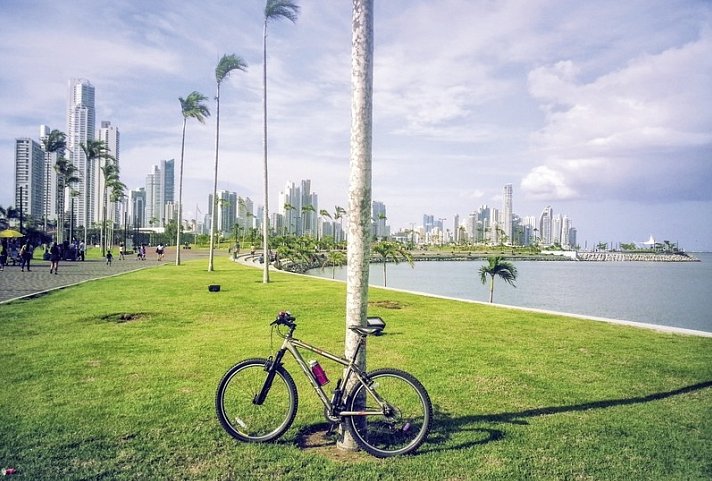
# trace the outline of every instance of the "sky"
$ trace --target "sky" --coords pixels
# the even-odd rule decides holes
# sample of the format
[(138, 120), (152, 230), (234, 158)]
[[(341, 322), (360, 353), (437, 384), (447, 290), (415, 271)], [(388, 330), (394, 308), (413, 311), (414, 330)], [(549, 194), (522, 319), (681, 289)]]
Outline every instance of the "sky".
[[(643, 242), (651, 236), (677, 243), (686, 250), (712, 250), (712, 2), (705, 0), (469, 0), (376, 0), (375, 15), (373, 161), (373, 200), (384, 202), (392, 231), (422, 224), (424, 213), (445, 219), (446, 228), (484, 205), (503, 209), (503, 185), (512, 183), (515, 214), (538, 217), (546, 206), (572, 219), (582, 248), (600, 242)], [(248, 64), (247, 72), (234, 72), (221, 88), (219, 187), (262, 203), (262, 41), (264, 0), (186, 2), (131, 0), (96, 1), (0, 0), (0, 206), (14, 204), (14, 138), (37, 138), (42, 124), (65, 131), (68, 82), (72, 78), (87, 78), (96, 88), (96, 119), (119, 127), (121, 180), (131, 189), (143, 186), (151, 167), (162, 159), (180, 159), (182, 117), (178, 99), (196, 90), (210, 97), (209, 108), (214, 113), (215, 67), (222, 54), (236, 53)], [(301, 7), (298, 20), (270, 22), (268, 33), (268, 92), (270, 211), (277, 210), (278, 195), (288, 181), (310, 180), (321, 210), (347, 206), (350, 122), (351, 2), (344, 0), (296, 0)], [(207, 212), (207, 198), (212, 189), (215, 148), (215, 115), (204, 124), (192, 120), (187, 124), (184, 180), (185, 218)]]

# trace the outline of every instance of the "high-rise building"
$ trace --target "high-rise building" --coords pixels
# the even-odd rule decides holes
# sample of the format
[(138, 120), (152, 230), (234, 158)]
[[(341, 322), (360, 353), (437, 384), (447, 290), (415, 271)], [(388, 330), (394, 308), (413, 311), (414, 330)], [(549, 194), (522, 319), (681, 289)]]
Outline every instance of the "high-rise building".
[[(174, 159), (168, 160), (161, 160), (159, 165), (154, 165), (151, 171), (146, 178), (146, 221), (150, 227), (165, 227), (167, 223), (175, 217), (177, 211), (177, 207), (174, 203)], [(167, 205), (171, 206), (167, 211)]]
[(552, 234), (553, 212), (551, 206), (547, 206), (542, 212), (539, 222), (539, 227), (538, 238), (543, 245), (551, 245), (553, 236)]
[[(208, 195), (209, 216), (216, 215), (216, 233), (221, 233), (225, 236), (229, 236), (232, 232), (237, 218), (237, 212), (238, 198), (236, 193), (223, 190), (219, 190), (216, 194), (217, 201), (213, 202), (213, 194)], [(207, 224), (207, 231), (210, 232), (210, 224)], [(212, 222), (212, 216), (209, 221)]]
[(134, 229), (146, 227), (146, 190), (142, 188), (129, 191), (129, 214), (128, 224)]
[(512, 224), (513, 216), (512, 193), (513, 195), (512, 184), (507, 184), (504, 186), (503, 199), (502, 228), (503, 234), (507, 236), (508, 242), (511, 243), (513, 235)]
[[(57, 181), (57, 174), (55, 167), (57, 158), (64, 155), (64, 151), (59, 152), (45, 152), (44, 177), (45, 188), (43, 198), (43, 217), (48, 221), (54, 221), (58, 220), (58, 208), (64, 202), (58, 202)], [(48, 137), (51, 131), (50, 127), (45, 125), (40, 125), (40, 146), (44, 149), (43, 141)], [(62, 191), (61, 195), (65, 195)]]
[(386, 214), (386, 207), (384, 203), (379, 201), (372, 201), (372, 235), (379, 239), (384, 239), (390, 236), (389, 228), (386, 224), (387, 217)]
[(66, 142), (70, 160), (77, 169), (79, 180), (74, 187), (78, 194), (74, 209), (74, 217), (78, 226), (90, 226), (92, 221), (95, 217), (94, 209), (98, 192), (95, 183), (98, 166), (88, 163), (80, 145), (94, 139), (95, 133), (95, 89), (87, 79), (71, 79), (69, 83), (69, 89), (67, 115), (67, 135)]
[(15, 149), (15, 207), (22, 212), (24, 218), (32, 217), (37, 220), (41, 219), (45, 212), (44, 205), (45, 179), (45, 155), (39, 143), (29, 138), (17, 138)]
[[(102, 221), (104, 204), (106, 201), (106, 220), (113, 225), (114, 223), (118, 222), (118, 209), (116, 203), (111, 201), (110, 194), (106, 192), (105, 185), (105, 179), (102, 170), (105, 165), (105, 159), (98, 159), (99, 165), (95, 172), (94, 186), (95, 185), (98, 193), (94, 198), (95, 204), (93, 210), (94, 219), (91, 221), (98, 224)], [(102, 121), (100, 129), (98, 131), (97, 140), (101, 140), (105, 143), (108, 154), (114, 158), (117, 166), (120, 166), (120, 134), (118, 128), (114, 126), (108, 121)], [(105, 199), (105, 194), (109, 197)]]

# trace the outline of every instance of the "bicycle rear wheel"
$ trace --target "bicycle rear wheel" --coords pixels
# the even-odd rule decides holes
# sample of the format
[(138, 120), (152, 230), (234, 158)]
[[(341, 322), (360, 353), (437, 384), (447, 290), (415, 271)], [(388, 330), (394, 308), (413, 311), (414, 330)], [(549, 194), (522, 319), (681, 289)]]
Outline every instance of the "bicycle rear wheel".
[[(366, 374), (372, 383), (369, 387), (387, 404), (386, 413), (378, 415), (352, 416), (346, 417), (346, 426), (358, 445), (371, 455), (381, 458), (410, 453), (419, 447), (426, 440), (432, 421), (432, 406), (428, 393), (420, 382), (411, 374), (395, 369), (380, 369)], [(374, 397), (359, 382), (347, 397), (346, 410), (353, 411), (367, 410), (372, 411), (380, 411), (381, 407)]]
[(245, 360), (235, 365), (224, 375), (217, 388), (215, 404), (218, 419), (223, 428), (236, 439), (247, 442), (268, 442), (277, 439), (289, 429), (295, 417), (298, 403), (298, 393), (291, 375), (281, 366), (277, 367), (273, 383), (263, 403), (259, 406), (253, 402), (262, 389), (268, 374), (265, 367), (269, 360), (258, 358)]

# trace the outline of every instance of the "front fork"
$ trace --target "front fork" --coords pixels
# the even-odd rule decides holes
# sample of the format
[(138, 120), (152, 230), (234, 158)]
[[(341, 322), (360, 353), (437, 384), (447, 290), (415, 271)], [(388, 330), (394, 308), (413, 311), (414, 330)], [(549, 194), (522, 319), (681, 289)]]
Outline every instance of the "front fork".
[(268, 359), (264, 369), (268, 373), (262, 388), (253, 400), (253, 404), (258, 405), (262, 405), (272, 385), (277, 370), (282, 363), (282, 359), (285, 353), (286, 349), (282, 348), (277, 353), (275, 359)]

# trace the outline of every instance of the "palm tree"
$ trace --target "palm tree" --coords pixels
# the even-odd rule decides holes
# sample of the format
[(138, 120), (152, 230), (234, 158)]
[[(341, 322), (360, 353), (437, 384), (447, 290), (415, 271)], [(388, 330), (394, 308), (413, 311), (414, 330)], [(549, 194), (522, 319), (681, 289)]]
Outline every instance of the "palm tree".
[(492, 303), (493, 301), (494, 281), (497, 276), (501, 278), (510, 285), (516, 287), (515, 282), (517, 275), (517, 270), (512, 263), (503, 260), (503, 257), (499, 256), (490, 256), (488, 259), (488, 265), (482, 265), (479, 270), (481, 283), (486, 284), (488, 275), (491, 277), (489, 302)]
[[(316, 211), (313, 205), (309, 204), (302, 206), (301, 210), (302, 220), (302, 235), (306, 234), (305, 230), (306, 224), (306, 214), (310, 212), (316, 212)], [(312, 233), (310, 229), (310, 231), (310, 236)]]
[(389, 261), (393, 262), (397, 265), (401, 261), (407, 261), (413, 268), (413, 259), (410, 253), (401, 243), (385, 241), (377, 242), (373, 247), (373, 251), (381, 256), (383, 264), (384, 286), (387, 287), (387, 275), (386, 266)]
[[(222, 83), (229, 75), (232, 71), (237, 70), (246, 71), (247, 65), (242, 58), (233, 54), (225, 54), (219, 61), (215, 71), (215, 76), (217, 85), (216, 92), (216, 129), (215, 152), (214, 180), (213, 197), (213, 202), (217, 197), (217, 185), (219, 150), (220, 112), (220, 88)], [(217, 216), (213, 215), (211, 219), (211, 230), (208, 271), (213, 271), (214, 267), (213, 263), (214, 257), (214, 240), (217, 223)]]
[(109, 244), (107, 232), (108, 228), (107, 221), (107, 204), (110, 199), (109, 190), (112, 191), (111, 197), (116, 193), (122, 194), (126, 187), (125, 184), (121, 183), (119, 177), (119, 168), (117, 163), (107, 159), (101, 169), (104, 181), (104, 187), (102, 197), (102, 228), (101, 233), (102, 257), (106, 254), (107, 245)]
[[(94, 170), (90, 167), (94, 161), (98, 161), (102, 170), (107, 163), (116, 162), (116, 159), (110, 154), (110, 150), (105, 141), (96, 139), (91, 139), (84, 143), (80, 143), (80, 146), (86, 158), (87, 172), (91, 172)], [(89, 203), (90, 199), (87, 191), (85, 194), (85, 226), (89, 224)], [(104, 251), (103, 236), (102, 239), (102, 255), (104, 255)], [(85, 231), (85, 245), (87, 244), (86, 239), (86, 228)], [(103, 173), (106, 180), (106, 172)], [(102, 224), (102, 236), (103, 234), (103, 226)], [(105, 208), (105, 202), (101, 202), (103, 203)], [(85, 183), (88, 181), (85, 178)]]
[(342, 266), (346, 264), (346, 256), (343, 251), (337, 250), (330, 250), (324, 259), (321, 267), (322, 272), (326, 266), (332, 266), (332, 279), (335, 279), (335, 266)]
[[(45, 153), (45, 178), (49, 180), (50, 176), (51, 161), (52, 155), (56, 153), (62, 155), (66, 147), (66, 135), (64, 132), (54, 129), (46, 136), (41, 139), (43, 149)], [(47, 211), (50, 204), (48, 201), (50, 196), (51, 186), (48, 181), (45, 188), (44, 216), (44, 231), (47, 232), (47, 222), (50, 212)]]
[[(290, 222), (290, 229), (288, 230), (291, 230), (291, 219), (292, 219), (291, 215), (291, 211), (295, 210), (296, 208), (289, 203), (285, 203), (283, 207), (287, 214), (285, 217), (289, 218)], [(287, 226), (285, 224), (285, 237), (287, 233), (291, 233), (292, 232), (288, 232)], [(294, 234), (296, 235), (296, 226), (295, 224)], [(266, 252), (265, 250), (265, 254), (266, 256)]]
[[(345, 358), (352, 359), (359, 344), (359, 337), (350, 327), (365, 326), (367, 321), (368, 293), (368, 281), (371, 225), (370, 221), (372, 181), (373, 66), (373, 0), (353, 0), (352, 31), (352, 71), (351, 76), (352, 88), (349, 187), (348, 193), (349, 205), (349, 227), (347, 261), (347, 283), (345, 349)], [(358, 446), (342, 424), (339, 430), (338, 448), (348, 450), (356, 450)], [(366, 351), (364, 347), (355, 361), (360, 368), (366, 368)], [(353, 381), (343, 387), (348, 392), (352, 387)]]
[[(332, 219), (331, 215), (330, 214), (327, 210), (323, 209), (319, 210), (319, 215), (322, 219), (322, 231), (323, 229), (323, 222), (324, 224), (326, 218)], [(317, 241), (319, 240), (319, 236), (318, 235), (319, 231), (317, 227)]]
[(204, 124), (206, 119), (210, 114), (207, 106), (203, 102), (208, 98), (197, 91), (192, 91), (185, 99), (179, 98), (183, 117), (182, 136), (179, 175), (178, 209), (177, 216), (179, 224), (176, 236), (176, 266), (180, 265), (181, 241), (181, 231), (180, 226), (182, 223), (182, 194), (183, 176), (184, 154), (186, 126), (188, 118), (193, 118)]
[[(264, 157), (263, 161), (264, 167), (263, 171), (264, 179), (264, 198), (263, 221), (263, 241), (265, 256), (269, 249), (269, 223), (268, 200), (268, 170), (267, 147), (267, 27), (270, 20), (277, 20), (285, 18), (295, 23), (298, 17), (299, 7), (294, 2), (287, 0), (267, 0), (264, 13), (265, 17), (263, 35), (263, 147)], [(269, 283), (269, 262), (264, 262), (263, 283)]]
[[(77, 167), (64, 156), (61, 156), (56, 160), (54, 168), (57, 173), (57, 209), (58, 219), (57, 240), (60, 244), (64, 239), (65, 189), (74, 185), (81, 179), (78, 176), (79, 172)], [(73, 207), (72, 212), (73, 215)]]
[[(339, 206), (335, 206), (335, 211), (333, 219), (335, 220), (339, 220), (341, 233), (342, 232), (343, 234), (343, 219), (346, 214), (346, 210), (343, 208)], [(336, 235), (335, 237), (334, 235), (335, 239), (336, 241)], [(340, 240), (343, 241), (343, 239)]]

